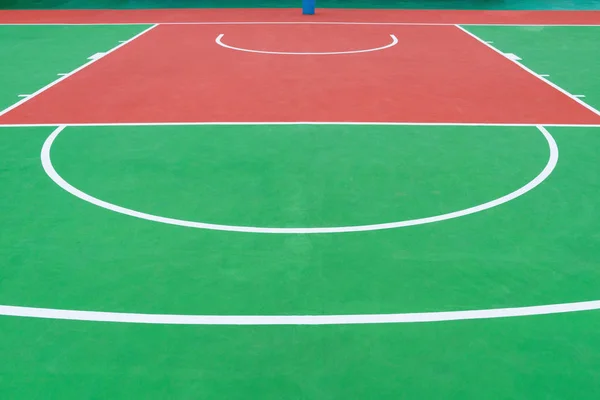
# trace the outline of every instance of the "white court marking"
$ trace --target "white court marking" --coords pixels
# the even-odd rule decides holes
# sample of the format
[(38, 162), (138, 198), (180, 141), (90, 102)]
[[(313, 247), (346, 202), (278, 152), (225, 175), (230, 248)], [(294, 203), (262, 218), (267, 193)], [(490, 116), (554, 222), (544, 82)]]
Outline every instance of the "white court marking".
[(67, 320), (103, 322), (157, 324), (196, 325), (330, 325), (355, 324), (409, 323), (485, 319), (540, 315), (585, 311), (600, 309), (600, 299), (595, 301), (577, 302), (537, 306), (457, 311), (414, 313), (384, 314), (313, 315), (198, 315), (152, 314), (112, 312), (85, 311), (0, 305), (0, 315), (22, 317)]
[[(93, 56), (88, 57), (88, 60), (96, 60), (101, 58), (105, 56), (107, 54), (104, 52), (98, 52), (92, 55)], [(124, 43), (124, 41), (119, 41), (119, 43)]]
[(54, 168), (51, 159), (51, 151), (52, 145), (58, 136), (67, 126), (62, 124), (52, 132), (44, 143), (41, 152), (41, 160), (44, 171), (61, 188), (82, 200), (111, 211), (142, 219), (161, 223), (185, 227), (224, 231), (255, 233), (284, 234), (309, 234), (340, 233), (370, 231), (405, 227), (437, 222), (461, 217), (483, 211), (503, 204), (523, 195), (541, 184), (553, 171), (558, 161), (559, 153), (555, 140), (543, 126), (535, 126), (542, 133), (548, 144), (549, 150), (549, 159), (542, 171), (530, 182), (518, 189), (504, 196), (476, 206), (453, 212), (429, 217), (386, 223), (366, 225), (333, 227), (307, 227), (287, 228), (242, 226), (215, 224), (163, 217), (134, 210), (113, 204), (94, 197), (76, 188), (62, 178)]
[(383, 50), (394, 46), (399, 42), (395, 35), (391, 34), (390, 35), (392, 42), (384, 46), (374, 48), (358, 50), (343, 51), (321, 52), (291, 52), (269, 51), (257, 50), (241, 48), (228, 45), (222, 42), (222, 38), (224, 37), (224, 34), (219, 34), (215, 40), (217, 44), (225, 48), (238, 51), (253, 53), (267, 54), (286, 55), (334, 55), (351, 54), (371, 52)]
[[(513, 53), (505, 53), (504, 56), (513, 61), (518, 61), (523, 60), (520, 57)], [(488, 43), (489, 45), (489, 42), (485, 42)]]

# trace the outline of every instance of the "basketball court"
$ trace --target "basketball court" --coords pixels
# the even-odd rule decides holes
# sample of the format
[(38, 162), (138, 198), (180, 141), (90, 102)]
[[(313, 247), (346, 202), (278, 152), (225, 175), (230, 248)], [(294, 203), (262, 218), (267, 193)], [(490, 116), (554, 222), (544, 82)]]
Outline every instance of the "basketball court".
[(598, 150), (600, 146), (600, 14), (596, 12), (527, 12), (326, 10), (310, 18), (291, 10), (242, 10), (0, 11), (0, 58), (10, 61), (0, 64), (0, 178), (2, 183), (0, 253), (0, 394), (4, 398), (201, 398), (205, 399), (472, 398), (598, 398), (600, 311), (600, 233)]

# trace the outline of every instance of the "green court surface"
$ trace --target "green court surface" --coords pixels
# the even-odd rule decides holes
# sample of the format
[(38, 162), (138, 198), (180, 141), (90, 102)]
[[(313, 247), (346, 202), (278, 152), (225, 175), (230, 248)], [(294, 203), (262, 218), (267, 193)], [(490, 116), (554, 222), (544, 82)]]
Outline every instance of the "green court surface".
[(574, 94), (585, 95), (585, 101), (596, 108), (600, 108), (600, 81), (597, 77), (600, 70), (600, 57), (598, 53), (598, 39), (600, 35), (600, 26), (575, 27), (553, 26), (496, 27), (492, 26), (471, 26), (467, 29), (482, 39), (493, 42), (494, 47), (502, 51), (513, 53), (522, 58), (522, 62), (527, 66), (540, 74), (547, 74), (552, 82)]
[[(0, 399), (166, 399), (600, 399), (600, 304), (585, 311), (522, 316), (516, 311), (504, 318), (491, 318), (490, 310), (562, 304), (565, 311), (577, 311), (575, 304), (600, 300), (600, 175), (598, 171), (600, 126), (504, 124), (307, 123), (77, 124), (61, 128), (52, 124), (0, 125)], [(84, 25), (46, 26), (0, 25), (0, 58), (11, 62), (0, 64), (0, 111), (86, 62), (92, 54), (107, 51), (147, 29), (150, 25)], [(600, 108), (600, 27), (462, 26), (500, 51), (517, 55), (523, 65), (595, 108)], [(396, 323), (338, 324), (335, 317), (401, 313)], [(475, 321), (466, 317), (429, 319), (433, 312), (480, 311)], [(412, 226), (360, 231), (360, 227), (420, 220)], [(493, 204), (476, 212), (431, 221), (425, 220), (486, 204)], [(316, 234), (309, 229), (335, 227), (348, 231)], [(222, 320), (189, 323), (189, 317), (214, 316)], [(303, 227), (306, 232), (253, 232)], [(325, 318), (315, 326), (303, 321), (304, 316)], [(150, 324), (137, 324), (133, 313), (146, 315)], [(270, 322), (245, 325), (253, 315)], [(430, 322), (409, 322), (415, 313)], [(82, 312), (76, 319), (71, 321), (67, 310)], [(211, 224), (203, 227), (178, 226), (188, 224)]]
[(56, 79), (57, 74), (70, 72), (86, 62), (88, 57), (97, 52), (104, 52), (115, 46), (119, 40), (126, 40), (149, 26), (139, 25), (116, 25), (108, 26), (104, 25), (70, 26), (36, 26), (0, 25), (0, 60), (10, 60), (10, 62), (2, 62), (0, 80), (0, 110), (15, 103), (15, 96), (22, 94), (30, 94)]

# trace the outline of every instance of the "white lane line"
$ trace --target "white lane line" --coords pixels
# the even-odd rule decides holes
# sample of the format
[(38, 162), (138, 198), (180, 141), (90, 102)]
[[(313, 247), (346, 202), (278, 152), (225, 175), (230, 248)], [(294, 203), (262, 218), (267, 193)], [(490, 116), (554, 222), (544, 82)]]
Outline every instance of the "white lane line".
[(575, 97), (580, 98), (584, 98), (587, 96), (583, 95), (574, 95)]
[[(570, 98), (589, 110), (596, 114), (600, 116), (600, 112), (596, 109), (557, 85), (538, 74), (524, 65), (520, 63), (516, 60), (508, 58), (515, 64), (527, 72)], [(502, 55), (506, 57), (504, 53), (487, 43), (483, 40), (477, 36), (473, 34), (459, 25), (454, 25), (460, 30), (473, 38), (497, 53)]]
[(52, 132), (44, 143), (41, 152), (41, 163), (46, 174), (61, 188), (82, 200), (114, 212), (145, 220), (161, 223), (191, 228), (236, 232), (274, 234), (314, 234), (337, 233), (359, 232), (400, 228), (438, 222), (465, 216), (493, 208), (522, 196), (542, 183), (553, 171), (558, 161), (559, 154), (557, 145), (550, 133), (541, 125), (536, 128), (542, 133), (547, 142), (549, 150), (549, 158), (546, 165), (538, 175), (524, 186), (506, 195), (482, 204), (468, 208), (444, 214), (429, 217), (385, 223), (354, 226), (322, 227), (297, 227), (293, 228), (261, 227), (227, 225), (177, 219), (150, 214), (127, 208), (96, 198), (76, 188), (62, 178), (54, 168), (51, 159), (51, 147), (57, 136), (65, 129), (67, 125), (61, 125)]
[(244, 52), (266, 54), (289, 55), (333, 55), (350, 54), (363, 53), (377, 51), (386, 49), (396, 45), (399, 42), (395, 35), (391, 34), (390, 35), (392, 42), (384, 46), (374, 48), (359, 50), (346, 51), (324, 52), (290, 52), (268, 51), (247, 49), (228, 45), (222, 42), (222, 38), (224, 37), (224, 34), (219, 34), (215, 40), (217, 44), (225, 48)]
[(31, 94), (19, 94), (18, 97), (25, 98), (31, 96)]
[[(28, 97), (24, 98), (18, 102), (1, 111), (0, 112), (0, 116), (1, 116), (18, 107), (35, 97), (61, 82), (76, 73), (87, 67), (100, 59), (101, 58), (95, 58), (72, 71), (64, 75), (45, 86), (40, 89), (32, 94)], [(117, 50), (122, 47), (158, 26), (156, 23), (128, 40), (122, 43), (111, 49), (104, 54), (109, 54)]]
[[(60, 123), (18, 124), (0, 124), (0, 128), (39, 127), (56, 127), (62, 125), (77, 127), (118, 126), (188, 126), (211, 125), (272, 125), (347, 125), (402, 126), (469, 126), (492, 127), (536, 127), (541, 124), (523, 123), (473, 123), (437, 122), (433, 123), (425, 122), (370, 122), (354, 121), (330, 122), (308, 121), (299, 121), (295, 122), (142, 122), (120, 123), (68, 123), (64, 122)], [(540, 125), (550, 127), (585, 127), (590, 128), (600, 127), (600, 124), (556, 124), (550, 123)]]

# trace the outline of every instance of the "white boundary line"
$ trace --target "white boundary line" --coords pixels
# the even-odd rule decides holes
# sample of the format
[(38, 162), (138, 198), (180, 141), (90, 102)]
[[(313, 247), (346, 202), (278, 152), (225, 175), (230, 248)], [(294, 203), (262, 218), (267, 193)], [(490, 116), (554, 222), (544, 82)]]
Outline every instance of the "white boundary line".
[[(29, 96), (14, 104), (6, 108), (0, 112), (0, 116), (1, 116), (16, 108), (42, 93), (78, 72), (101, 59), (103, 57), (98, 57), (100, 58), (95, 58), (72, 71), (66, 74), (61, 76), (57, 79), (33, 93)], [(155, 24), (136, 35), (104, 53), (105, 56), (115, 51), (141, 36), (159, 25)]]
[(315, 234), (359, 232), (400, 228), (438, 222), (465, 216), (493, 208), (522, 196), (542, 183), (553, 171), (558, 161), (559, 153), (555, 140), (543, 126), (536, 127), (542, 133), (547, 142), (549, 149), (549, 159), (542, 171), (532, 180), (520, 188), (508, 194), (488, 202), (468, 208), (435, 216), (387, 223), (353, 226), (329, 227), (305, 227), (287, 228), (242, 226), (215, 224), (164, 217), (146, 213), (119, 206), (94, 197), (76, 188), (62, 178), (54, 168), (51, 159), (51, 148), (54, 141), (67, 126), (62, 124), (50, 134), (44, 143), (40, 155), (43, 168), (49, 178), (64, 190), (85, 201), (102, 208), (115, 212), (133, 217), (155, 222), (191, 228), (250, 233), (279, 234)]
[(409, 323), (415, 323), (502, 318), (553, 314), (595, 310), (600, 309), (600, 300), (522, 307), (456, 311), (415, 313), (381, 314), (317, 315), (197, 315), (151, 314), (70, 310), (0, 305), (0, 315), (8, 316), (66, 320), (125, 323), (188, 325), (331, 325), (354, 324)]
[(382, 50), (395, 46), (398, 42), (398, 40), (395, 35), (391, 34), (390, 35), (392, 42), (384, 46), (368, 49), (358, 50), (344, 51), (322, 52), (289, 52), (269, 51), (255, 50), (236, 47), (223, 43), (221, 39), (224, 37), (224, 34), (219, 34), (215, 40), (217, 44), (225, 48), (238, 51), (253, 53), (267, 54), (282, 55), (336, 55), (351, 54), (371, 52)]
[(457, 25), (468, 26), (488, 26), (521, 27), (599, 27), (600, 24), (524, 24), (488, 23), (455, 23), (401, 22), (362, 22), (340, 21), (276, 21), (218, 21), (216, 22), (202, 21), (196, 22), (166, 22), (104, 23), (0, 23), (0, 26), (88, 26), (106, 25), (108, 26), (115, 25), (182, 25), (364, 25), (417, 26), (453, 26)]
[(465, 29), (458, 25), (454, 25), (460, 30), (492, 50), (501, 55), (505, 58), (512, 62), (528, 73), (552, 87), (567, 96), (587, 109), (600, 116), (600, 111), (599, 111), (593, 107), (567, 91), (545, 78), (535, 72), (513, 58), (509, 57), (504, 53), (477, 36)]

